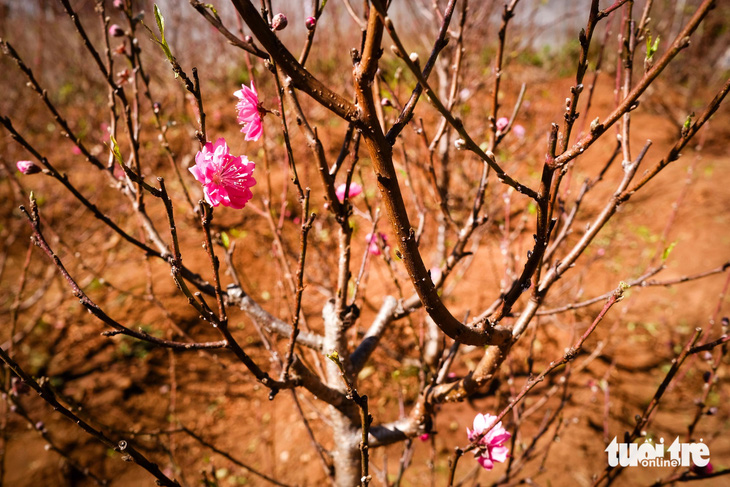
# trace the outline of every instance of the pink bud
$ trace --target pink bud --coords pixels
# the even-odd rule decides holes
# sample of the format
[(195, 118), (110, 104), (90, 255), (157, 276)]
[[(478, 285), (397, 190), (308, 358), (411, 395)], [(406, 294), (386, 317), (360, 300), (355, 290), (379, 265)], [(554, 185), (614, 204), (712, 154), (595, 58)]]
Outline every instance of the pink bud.
[(281, 13), (277, 13), (274, 17), (271, 24), (271, 29), (275, 31), (279, 31), (284, 29), (288, 25), (288, 21), (285, 15)]
[(387, 242), (386, 235), (379, 232), (378, 234), (374, 235), (370, 233), (366, 235), (366, 240), (368, 243), (368, 251), (371, 255), (378, 256), (382, 254), (380, 246), (378, 243), (378, 239), (381, 241), (384, 248), (388, 248)]
[(305, 21), (305, 24), (308, 30), (313, 30), (315, 27), (317, 22), (315, 17), (310, 17), (307, 17)]
[[(363, 187), (359, 184), (351, 181), (348, 194), (348, 199), (352, 199), (362, 193)], [(344, 202), (345, 196), (346, 187), (346, 183), (342, 183), (336, 190), (336, 196), (340, 202)]]
[(30, 161), (24, 160), (26, 161), (18, 161), (16, 164), (17, 169), (23, 174), (28, 175), (35, 174), (41, 172), (41, 169), (37, 165)]
[(17, 377), (13, 377), (11, 380), (11, 392), (10, 390), (11, 395), (17, 397), (22, 395), (29, 394), (30, 388), (27, 384)]
[(431, 278), (431, 279), (434, 284), (440, 280), (442, 276), (442, 272), (440, 268), (441, 267), (433, 267), (429, 270)]
[(502, 131), (508, 127), (509, 121), (506, 117), (500, 117), (496, 122), (496, 126), (497, 130), (501, 132)]
[(119, 10), (124, 10), (124, 0), (114, 0), (113, 4), (114, 8), (115, 8)]
[(512, 132), (520, 139), (524, 138), (526, 134), (526, 130), (523, 126), (519, 124), (515, 124), (512, 128)]
[(705, 476), (711, 474), (714, 470), (712, 463), (708, 462), (706, 466), (700, 467), (696, 466), (698, 465), (693, 464), (690, 468), (691, 471), (700, 476)]
[(123, 37), (124, 35), (124, 31), (119, 25), (115, 24), (114, 24), (109, 27), (109, 31), (108, 32), (110, 36), (115, 37)]
[(429, 440), (430, 436), (428, 433), (425, 433), (419, 436), (419, 438), (420, 440), (424, 442)]

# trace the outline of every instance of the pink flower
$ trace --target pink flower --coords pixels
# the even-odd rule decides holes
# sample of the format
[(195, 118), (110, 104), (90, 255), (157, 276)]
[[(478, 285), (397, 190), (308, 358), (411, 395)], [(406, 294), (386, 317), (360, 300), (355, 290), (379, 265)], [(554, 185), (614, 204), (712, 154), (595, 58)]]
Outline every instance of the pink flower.
[(430, 439), (430, 435), (427, 433), (425, 433), (419, 436), (419, 440), (424, 442), (429, 440)]
[(524, 138), (526, 134), (526, 130), (523, 126), (519, 124), (515, 124), (512, 128), (512, 132), (520, 139)]
[(373, 255), (378, 256), (382, 254), (380, 246), (377, 241), (380, 240), (383, 247), (387, 247), (387, 242), (386, 235), (382, 233), (378, 233), (376, 236), (369, 232), (366, 237), (366, 241), (369, 243), (368, 248), (368, 252)]
[(435, 285), (441, 278), (443, 274), (441, 270), (441, 268), (436, 266), (437, 267), (433, 267), (429, 270), (431, 278), (431, 279), (434, 284)]
[(116, 24), (112, 24), (109, 28), (108, 32), (110, 36), (115, 37), (122, 37), (124, 36), (124, 32), (123, 28)]
[(224, 138), (219, 138), (214, 144), (206, 143), (202, 150), (198, 152), (195, 159), (196, 164), (188, 169), (203, 186), (206, 201), (212, 206), (218, 206), (219, 204), (236, 209), (241, 209), (252, 197), (251, 188), (257, 183), (252, 175), (255, 165), (245, 156), (236, 157), (231, 154)]
[(480, 465), (487, 470), (491, 470), (494, 466), (494, 462), (505, 462), (508, 456), (508, 448), (502, 445), (505, 441), (511, 438), (511, 434), (502, 427), (501, 421), (492, 426), (497, 417), (488, 414), (484, 415), (479, 412), (474, 419), (473, 426), (474, 430), (467, 429), (468, 440), (474, 443), (481, 434), (486, 433), (478, 442), (479, 449), (475, 455)]
[(509, 120), (505, 117), (500, 117), (496, 122), (496, 129), (501, 132), (504, 131), (509, 124)]
[(16, 167), (22, 174), (28, 175), (35, 174), (41, 172), (41, 168), (32, 162), (30, 161), (25, 160), (21, 161), (16, 161)]
[[(359, 183), (351, 182), (348, 195), (348, 199), (352, 199), (362, 193), (363, 188)], [(344, 202), (345, 196), (346, 186), (346, 182), (337, 187), (336, 192), (337, 197), (340, 202)]]
[(74, 145), (71, 150), (72, 154), (75, 155), (81, 155), (82, 153), (81, 149), (78, 146)]
[(241, 132), (246, 134), (245, 141), (257, 141), (260, 137), (262, 133), (262, 122), (257, 91), (256, 90), (253, 81), (251, 81), (251, 88), (242, 84), (242, 89), (233, 93), (239, 100), (236, 106), (238, 112), (237, 119), (238, 123), (243, 125)]

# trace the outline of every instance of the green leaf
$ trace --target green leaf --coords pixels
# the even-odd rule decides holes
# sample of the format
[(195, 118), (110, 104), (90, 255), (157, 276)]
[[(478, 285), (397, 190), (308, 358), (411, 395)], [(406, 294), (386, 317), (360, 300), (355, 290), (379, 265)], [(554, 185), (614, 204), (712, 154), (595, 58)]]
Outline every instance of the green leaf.
[(683, 125), (681, 132), (681, 136), (683, 137), (687, 137), (691, 128), (692, 128), (692, 120), (694, 116), (694, 111), (687, 116), (687, 117)]
[(220, 21), (220, 18), (218, 13), (216, 9), (213, 4), (212, 4), (209, 3), (204, 5), (205, 8), (209, 9), (216, 19), (216, 20)]
[(677, 243), (677, 241), (673, 241), (667, 248), (665, 248), (662, 254), (662, 261), (666, 261)]
[(119, 147), (115, 138), (113, 135), (110, 135), (111, 147), (112, 152), (115, 158), (119, 164), (123, 166), (124, 165), (122, 156)]
[(692, 120), (693, 114), (689, 114), (686, 119), (683, 125), (683, 129), (685, 130), (689, 130), (690, 129), (692, 124)]
[(227, 251), (230, 247), (230, 240), (228, 235), (226, 232), (222, 232), (221, 235), (222, 244)]
[(154, 3), (154, 14), (155, 18), (161, 37), (161, 42), (165, 44), (165, 39), (164, 28), (165, 26), (164, 19), (158, 6)]
[[(160, 10), (156, 3), (154, 6), (154, 14), (158, 29), (160, 33), (160, 38), (157, 37), (151, 29), (147, 28), (152, 35), (156, 43), (160, 46), (164, 53), (167, 58), (171, 64), (175, 65), (176, 63), (165, 37), (165, 22)], [(175, 77), (178, 77), (177, 73), (175, 73)]]
[(660, 40), (660, 36), (657, 36), (652, 44), (652, 38), (649, 34), (646, 39), (647, 46), (646, 49), (646, 59), (651, 60), (658, 49), (658, 44)]

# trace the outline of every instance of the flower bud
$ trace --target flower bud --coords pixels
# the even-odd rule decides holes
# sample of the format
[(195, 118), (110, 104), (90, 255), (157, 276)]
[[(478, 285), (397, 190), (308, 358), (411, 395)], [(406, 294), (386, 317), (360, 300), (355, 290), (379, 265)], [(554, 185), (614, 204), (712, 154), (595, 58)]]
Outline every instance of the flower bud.
[(24, 160), (26, 161), (18, 161), (16, 164), (17, 169), (23, 174), (28, 175), (35, 174), (41, 172), (41, 168), (37, 166), (37, 165), (30, 161)]
[(518, 124), (517, 124), (512, 127), (512, 131), (519, 139), (523, 139), (524, 138), (526, 134), (526, 130), (522, 125)]
[(460, 138), (454, 141), (455, 148), (458, 150), (462, 150), (465, 148), (466, 144), (465, 140)]
[(30, 388), (27, 384), (17, 377), (13, 377), (11, 380), (11, 395), (16, 397), (30, 393)]
[(305, 24), (308, 30), (313, 30), (315, 27), (317, 22), (315, 17), (310, 17), (307, 17), (305, 21)]
[(124, 0), (114, 0), (113, 3), (114, 8), (115, 8), (119, 10), (124, 10), (125, 6), (124, 4)]
[(158, 114), (160, 112), (161, 106), (159, 102), (154, 102), (153, 105), (153, 110), (155, 114)]
[(281, 13), (277, 13), (274, 17), (271, 24), (271, 29), (275, 31), (279, 31), (284, 29), (288, 25), (288, 21), (285, 15)]
[(124, 30), (119, 25), (115, 24), (114, 24), (109, 27), (109, 28), (108, 32), (111, 37), (123, 37), (124, 35)]
[(496, 129), (501, 132), (502, 132), (507, 128), (509, 124), (509, 120), (505, 117), (500, 117), (496, 122)]

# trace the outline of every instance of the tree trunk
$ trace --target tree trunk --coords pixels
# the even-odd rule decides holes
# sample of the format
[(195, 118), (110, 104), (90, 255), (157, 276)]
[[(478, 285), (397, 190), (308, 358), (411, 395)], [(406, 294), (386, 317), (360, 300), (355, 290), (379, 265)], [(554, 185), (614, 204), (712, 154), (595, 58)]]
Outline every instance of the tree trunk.
[[(329, 407), (333, 430), (333, 438), (334, 444), (332, 452), (335, 472), (335, 486), (340, 487), (355, 487), (360, 485), (361, 469), (361, 459), (359, 445), (361, 438), (359, 425), (346, 415), (333, 407)], [(324, 349), (326, 354), (336, 351), (348, 377), (349, 382), (354, 385), (355, 378), (352, 377), (350, 361), (344, 327), (335, 310), (335, 304), (333, 299), (324, 307), (323, 314), (325, 328)], [(347, 389), (338, 366), (328, 359), (325, 364), (325, 372), (328, 386), (344, 393)]]
[(333, 434), (334, 446), (332, 450), (335, 473), (335, 485), (338, 487), (355, 487), (360, 485), (361, 469), (361, 459), (359, 445), (361, 437), (359, 426), (353, 424), (351, 420), (333, 407), (330, 407), (330, 415), (333, 425)]

